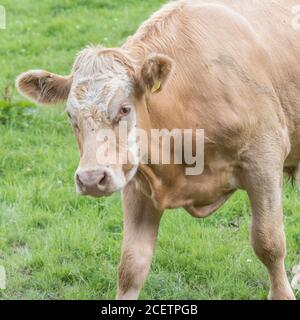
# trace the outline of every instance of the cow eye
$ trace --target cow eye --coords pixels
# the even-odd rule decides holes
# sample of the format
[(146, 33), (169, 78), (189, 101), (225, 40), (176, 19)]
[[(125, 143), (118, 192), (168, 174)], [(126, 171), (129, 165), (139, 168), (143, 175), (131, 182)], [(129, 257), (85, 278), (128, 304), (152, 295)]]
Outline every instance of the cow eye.
[(121, 116), (128, 116), (126, 115), (130, 114), (131, 110), (131, 108), (127, 106), (123, 106), (122, 108), (121, 106), (120, 112), (119, 112)]

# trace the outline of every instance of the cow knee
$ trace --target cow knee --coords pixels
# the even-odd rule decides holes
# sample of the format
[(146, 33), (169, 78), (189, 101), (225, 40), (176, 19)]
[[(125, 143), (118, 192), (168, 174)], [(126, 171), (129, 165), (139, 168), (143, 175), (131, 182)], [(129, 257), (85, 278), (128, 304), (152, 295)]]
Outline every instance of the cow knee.
[(145, 279), (150, 268), (153, 253), (152, 249), (144, 248), (143, 250), (141, 249), (136, 252), (129, 249), (124, 250), (119, 268), (119, 289), (123, 292), (130, 291), (128, 290), (134, 289), (139, 290), (145, 280)]
[(286, 254), (285, 237), (284, 232), (282, 227), (273, 228), (272, 230), (266, 227), (262, 226), (260, 227), (253, 227), (252, 232), (252, 243), (255, 251), (257, 255), (260, 259), (267, 267), (271, 267), (279, 261), (283, 261)]

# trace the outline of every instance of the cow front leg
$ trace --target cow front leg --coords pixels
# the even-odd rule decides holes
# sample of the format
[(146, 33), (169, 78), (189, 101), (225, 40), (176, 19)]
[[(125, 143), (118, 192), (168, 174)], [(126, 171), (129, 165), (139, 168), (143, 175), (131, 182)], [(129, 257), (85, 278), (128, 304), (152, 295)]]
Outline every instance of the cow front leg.
[(122, 195), (124, 212), (124, 235), (121, 260), (119, 268), (119, 279), (117, 299), (122, 300), (134, 300), (138, 298), (141, 289), (144, 283), (150, 268), (162, 213), (155, 209), (150, 199), (146, 198), (143, 194), (136, 189), (134, 184), (130, 183), (124, 190)]
[(281, 173), (276, 172), (275, 167), (272, 171), (265, 170), (260, 172), (260, 168), (253, 168), (250, 173), (244, 176), (244, 183), (250, 199), (252, 208), (252, 215), (251, 238), (253, 247), (255, 252), (258, 257), (268, 269), (270, 281), (270, 290), (268, 298), (271, 300), (291, 300), (296, 299), (294, 295), (288, 280), (285, 268), (285, 258), (286, 252), (285, 235), (283, 222), (282, 201), (282, 178)]

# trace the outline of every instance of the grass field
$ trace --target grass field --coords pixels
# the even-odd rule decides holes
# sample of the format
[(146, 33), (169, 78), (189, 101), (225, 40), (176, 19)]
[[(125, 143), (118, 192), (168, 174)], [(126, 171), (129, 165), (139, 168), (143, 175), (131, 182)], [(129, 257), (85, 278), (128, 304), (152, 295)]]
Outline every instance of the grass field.
[[(78, 163), (78, 155), (75, 141), (62, 106), (54, 109), (36, 107), (20, 113), (12, 111), (2, 123), (0, 118), (0, 264), (5, 266), (7, 273), (7, 289), (0, 291), (0, 299), (106, 299), (115, 297), (117, 273), (122, 235), (122, 214), (119, 195), (99, 200), (78, 197), (74, 190), (73, 175)], [(259, 299), (267, 297), (268, 277), (264, 268), (254, 255), (248, 239), (250, 216), (249, 204), (245, 193), (239, 192), (214, 216), (205, 220), (195, 220), (181, 210), (166, 212), (162, 222), (157, 249), (152, 269), (141, 295), (141, 299)], [(43, 68), (59, 73), (68, 74), (76, 53), (88, 43), (101, 43), (107, 46), (119, 46), (152, 11), (156, 10), (164, 1), (120, 0), (47, 0), (43, 1), (29, 0), (1, 0), (0, 4), (6, 8), (7, 18), (7, 30), (0, 30), (0, 90), (6, 98), (12, 97), (13, 105), (22, 99), (13, 88), (15, 78), (20, 72), (33, 68)], [(289, 272), (299, 259), (300, 237), (300, 193), (287, 183), (284, 195), (285, 216), (288, 244), (287, 268)]]

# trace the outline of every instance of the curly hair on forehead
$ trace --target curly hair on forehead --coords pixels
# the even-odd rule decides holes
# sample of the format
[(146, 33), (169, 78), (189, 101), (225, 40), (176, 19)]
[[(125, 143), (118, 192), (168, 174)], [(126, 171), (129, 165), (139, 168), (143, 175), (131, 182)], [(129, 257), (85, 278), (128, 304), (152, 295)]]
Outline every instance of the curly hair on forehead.
[(123, 73), (125, 69), (129, 76), (135, 73), (135, 63), (132, 58), (130, 58), (124, 50), (116, 48), (110, 49), (103, 48), (102, 46), (97, 45), (95, 46), (89, 46), (84, 49), (78, 54), (73, 67), (73, 73), (82, 73), (83, 75), (90, 76), (101, 73), (113, 72), (116, 73)]

